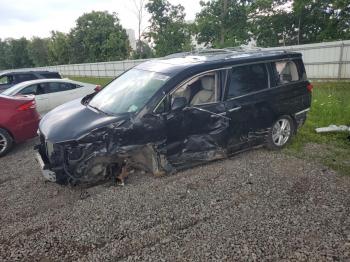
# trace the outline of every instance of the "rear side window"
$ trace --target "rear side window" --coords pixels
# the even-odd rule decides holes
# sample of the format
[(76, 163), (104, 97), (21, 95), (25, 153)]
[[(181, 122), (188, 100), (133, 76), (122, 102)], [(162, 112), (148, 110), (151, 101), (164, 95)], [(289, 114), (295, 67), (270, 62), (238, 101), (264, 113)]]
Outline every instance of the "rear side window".
[(40, 73), (41, 76), (45, 78), (52, 79), (57, 78), (61, 78), (60, 74), (56, 72), (48, 72), (46, 73)]
[(228, 86), (227, 99), (232, 98), (248, 94), (254, 92), (262, 90), (268, 88), (268, 76), (266, 66), (265, 64), (252, 64), (254, 65), (249, 65), (236, 67), (232, 68), (231, 73), (230, 81)]
[(5, 75), (5, 76), (0, 77), (0, 84), (11, 84), (13, 81), (13, 77), (9, 75)]
[(34, 84), (36, 85), (31, 85), (23, 89), (19, 92), (19, 94), (26, 95), (31, 95), (29, 94), (35, 95), (39, 95), (43, 93), (42, 89), (40, 85), (41, 84)]
[(293, 61), (279, 61), (281, 62), (277, 62), (273, 63), (273, 69), (275, 72), (277, 85), (282, 84), (290, 83), (291, 82), (298, 81), (301, 79), (300, 70), (298, 70), (298, 68), (297, 64)]
[(18, 74), (20, 75), (16, 75), (17, 82), (21, 82), (37, 79), (37, 77), (32, 74)]
[(75, 88), (75, 85), (70, 83), (69, 83), (52, 82), (43, 84), (42, 85), (45, 93), (53, 93), (58, 92), (67, 91), (71, 90)]

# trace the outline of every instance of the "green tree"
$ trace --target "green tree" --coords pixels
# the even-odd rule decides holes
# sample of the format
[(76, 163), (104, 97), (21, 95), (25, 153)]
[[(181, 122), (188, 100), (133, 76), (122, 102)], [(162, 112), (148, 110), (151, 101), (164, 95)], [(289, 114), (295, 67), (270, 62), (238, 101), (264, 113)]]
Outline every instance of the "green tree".
[(7, 41), (2, 41), (0, 38), (0, 70), (4, 70), (10, 68), (9, 62), (8, 57), (9, 59), (9, 46)]
[(51, 36), (48, 43), (48, 56), (49, 64), (54, 65), (62, 64), (66, 64), (70, 62), (69, 50), (70, 48), (68, 41), (68, 36), (65, 34), (61, 32), (57, 31), (51, 31)]
[[(282, 44), (291, 45), (313, 43), (325, 41), (331, 41), (350, 38), (350, 2), (347, 0), (321, 0), (317, 1), (311, 0), (257, 0), (251, 5), (249, 15), (249, 27), (252, 34), (259, 46), (277, 46)], [(285, 9), (286, 4), (292, 7), (290, 9)]]
[(45, 66), (48, 65), (48, 39), (44, 39), (36, 37), (33, 37), (29, 43), (28, 48), (29, 55), (35, 67)]
[(247, 15), (247, 6), (250, 1), (230, 0), (214, 0), (206, 2), (202, 1), (200, 2), (201, 10), (196, 16), (195, 22), (196, 38), (199, 43), (203, 43), (208, 46), (217, 47), (237, 46), (246, 43), (248, 39)]
[(151, 0), (146, 5), (147, 11), (151, 14), (150, 23), (146, 37), (154, 43), (155, 55), (158, 56), (164, 56), (169, 54), (183, 51), (187, 51), (191, 49), (191, 38), (189, 26), (185, 21), (184, 7), (181, 5), (172, 5), (166, 0)]
[(130, 47), (128, 37), (125, 30), (121, 25), (116, 13), (110, 14), (107, 11), (103, 12), (94, 12), (84, 14), (77, 19), (76, 26), (69, 35), (69, 41), (71, 49), (71, 58), (72, 62), (80, 63), (85, 62), (95, 62), (126, 59), (129, 55), (130, 51)]
[(153, 51), (149, 45), (146, 42), (142, 41), (137, 41), (136, 45), (136, 49), (137, 50), (133, 51), (132, 58), (135, 59), (145, 59), (150, 58), (154, 56)]
[(299, 29), (298, 34), (298, 41), (300, 44), (305, 43), (310, 43), (335, 40), (346, 39), (350, 38), (350, 2), (346, 0), (321, 0), (317, 1), (309, 0), (295, 0), (293, 3), (293, 13), (295, 17), (295, 23)]
[(25, 38), (23, 37), (19, 39), (11, 39), (13, 38), (7, 39), (7, 40), (9, 47), (7, 55), (8, 62), (7, 62), (10, 67), (13, 68), (19, 68), (32, 67), (33, 65), (32, 61), (30, 58), (28, 50), (29, 41)]

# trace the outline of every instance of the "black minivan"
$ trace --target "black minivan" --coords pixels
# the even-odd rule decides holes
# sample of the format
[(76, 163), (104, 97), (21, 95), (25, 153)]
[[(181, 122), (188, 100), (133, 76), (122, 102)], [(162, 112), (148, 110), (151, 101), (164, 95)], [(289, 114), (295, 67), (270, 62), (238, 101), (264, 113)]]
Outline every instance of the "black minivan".
[(143, 63), (122, 74), (100, 91), (58, 107), (44, 116), (39, 126), (40, 144), (36, 146), (38, 162), (46, 179), (60, 183), (95, 183), (108, 178), (117, 178), (129, 168), (140, 169), (153, 174), (164, 174), (210, 161), (225, 158), (235, 153), (254, 147), (264, 145), (272, 149), (279, 149), (286, 145), (299, 127), (303, 124), (311, 104), (311, 93), (312, 85), (308, 82), (300, 53), (281, 51), (247, 51), (213, 50), (201, 53), (185, 53), (172, 57), (152, 60)]

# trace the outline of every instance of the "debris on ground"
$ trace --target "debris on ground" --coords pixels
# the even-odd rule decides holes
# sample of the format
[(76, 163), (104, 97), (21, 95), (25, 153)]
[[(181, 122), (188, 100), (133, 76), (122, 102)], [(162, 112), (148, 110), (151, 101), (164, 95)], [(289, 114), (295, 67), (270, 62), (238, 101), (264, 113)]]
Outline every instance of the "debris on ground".
[(327, 127), (316, 128), (315, 130), (317, 133), (332, 132), (350, 132), (350, 126), (340, 125), (339, 126), (335, 125), (330, 125)]

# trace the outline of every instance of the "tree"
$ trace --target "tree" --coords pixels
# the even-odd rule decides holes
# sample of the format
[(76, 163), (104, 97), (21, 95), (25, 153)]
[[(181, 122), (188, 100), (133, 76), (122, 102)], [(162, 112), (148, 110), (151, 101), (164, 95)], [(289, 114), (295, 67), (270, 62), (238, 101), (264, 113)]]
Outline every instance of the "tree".
[(65, 34), (61, 32), (57, 31), (53, 31), (52, 30), (50, 39), (48, 43), (48, 60), (51, 65), (65, 64), (70, 62), (70, 57), (69, 53), (70, 47), (68, 41), (68, 36)]
[(195, 24), (196, 38), (199, 43), (203, 43), (207, 46), (218, 47), (237, 46), (246, 43), (248, 39), (247, 15), (247, 5), (250, 1), (230, 0), (214, 0), (206, 2), (200, 1), (201, 11), (196, 15)]
[(133, 0), (133, 1), (135, 8), (135, 14), (137, 19), (138, 25), (138, 37), (136, 45), (136, 51), (138, 52), (134, 52), (134, 57), (135, 55), (139, 55), (140, 56), (136, 58), (141, 58), (142, 54), (141, 47), (142, 49), (143, 43), (141, 39), (142, 35), (142, 28), (141, 30), (143, 20), (145, 4), (146, 4), (147, 0)]
[(147, 34), (146, 35), (149, 40), (153, 42), (156, 56), (164, 56), (169, 54), (183, 51), (187, 51), (191, 49), (191, 38), (188, 24), (186, 24), (185, 19), (184, 7), (181, 5), (172, 5), (166, 0), (151, 0), (146, 6), (147, 11), (151, 14), (150, 23)]
[(88, 62), (95, 62), (126, 59), (129, 55), (130, 51), (130, 47), (128, 37), (125, 30), (121, 25), (116, 13), (110, 14), (107, 11), (101, 12), (92, 11), (91, 13), (87, 13), (78, 18), (76, 22), (76, 27), (72, 29), (69, 35), (72, 57), (72, 61), (77, 63)]
[[(321, 0), (317, 1), (311, 0), (258, 0), (251, 5), (248, 21), (249, 20), (250, 29), (259, 46), (277, 46), (281, 44), (290, 45), (303, 44), (344, 39), (350, 39), (350, 3), (346, 0)], [(286, 4), (292, 8), (285, 8)]]
[(8, 61), (8, 65), (12, 68), (21, 68), (32, 67), (33, 65), (32, 60), (31, 60), (28, 52), (28, 48), (29, 42), (26, 38), (23, 37), (19, 39), (7, 39), (7, 40), (9, 47), (7, 57)]
[(134, 58), (132, 59), (145, 59), (150, 58), (154, 56), (153, 51), (149, 45), (145, 42), (141, 41), (137, 41), (136, 45), (136, 49), (133, 53), (132, 57)]
[(0, 38), (0, 70), (2, 70), (7, 69), (11, 67), (9, 64), (9, 58), (10, 54), (8, 42), (6, 41), (2, 41)]
[(48, 39), (44, 39), (36, 37), (34, 37), (34, 39), (33, 37), (29, 43), (28, 48), (28, 50), (29, 56), (33, 63), (36, 67), (44, 66), (48, 65)]

